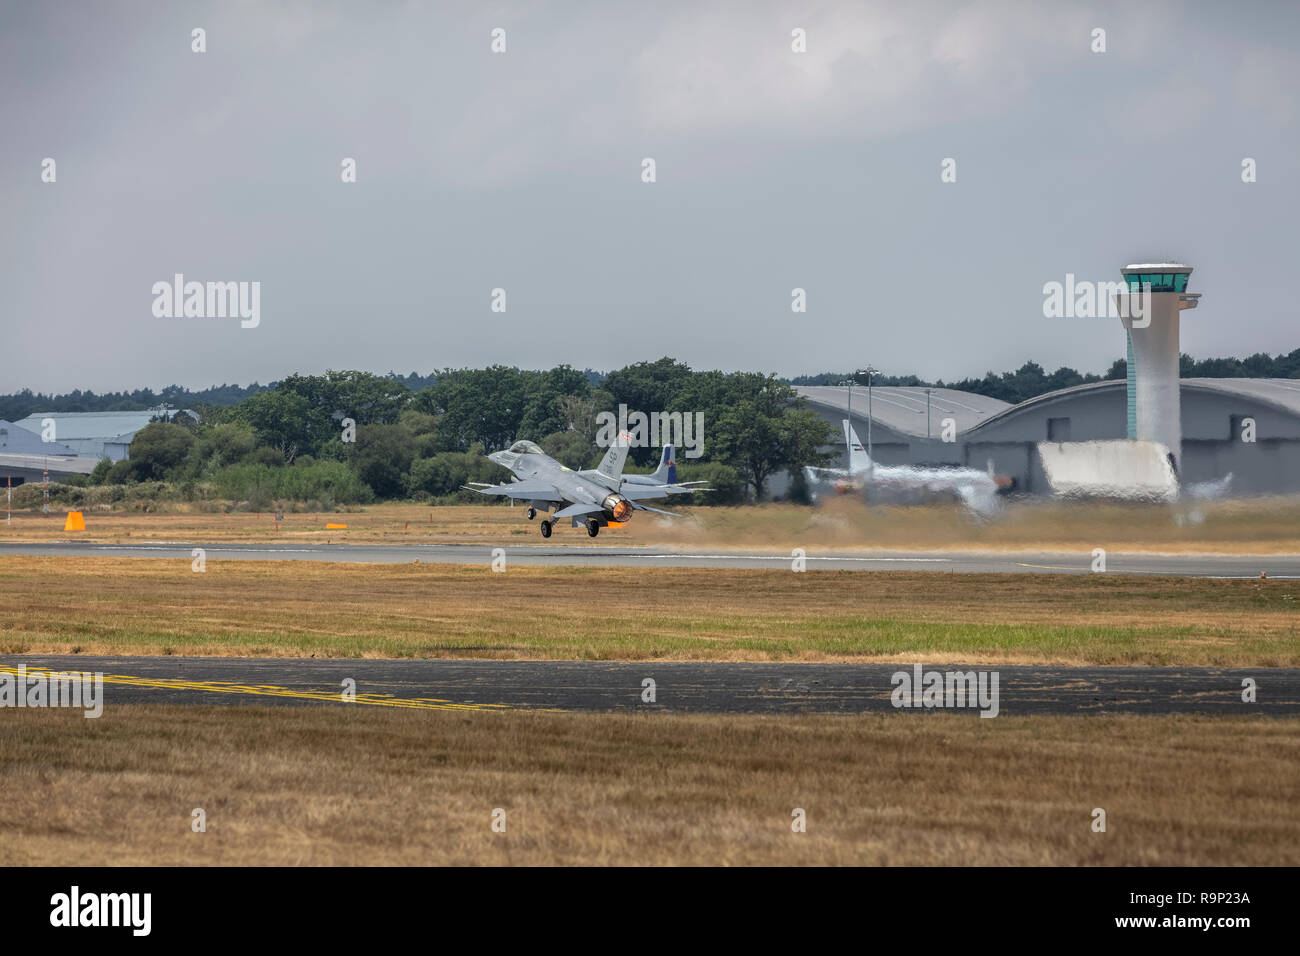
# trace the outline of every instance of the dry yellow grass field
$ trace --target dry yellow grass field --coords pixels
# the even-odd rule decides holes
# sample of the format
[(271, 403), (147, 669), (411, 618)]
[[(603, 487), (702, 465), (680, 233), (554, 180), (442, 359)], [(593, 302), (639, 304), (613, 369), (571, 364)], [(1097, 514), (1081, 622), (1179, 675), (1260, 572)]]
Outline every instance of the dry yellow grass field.
[[(797, 717), (500, 713), (465, 715), (403, 711), (122, 706), (93, 721), (62, 711), (8, 711), (0, 722), (0, 865), (407, 864), (685, 864), (1300, 865), (1300, 818), (1292, 770), (1300, 759), (1300, 720), (1288, 719), (1156, 717), (978, 719), (954, 714)], [(1091, 830), (1094, 807), (1107, 811), (1106, 833)], [(207, 832), (191, 832), (193, 809), (206, 811)], [(806, 811), (807, 832), (791, 832), (793, 809)], [(506, 833), (491, 832), (495, 808), (506, 810)]]
[(942, 575), (922, 572), (788, 571), (748, 569), (512, 567), (502, 575), (482, 566), (219, 561), (209, 557), (205, 573), (194, 573), (188, 560), (0, 556), (0, 652), (321, 657), (444, 657), (649, 660), (924, 660), (928, 662), (1300, 666), (1300, 581), (1121, 577), (1105, 575)]
[[(1289, 497), (1171, 505), (1084, 504), (1046, 500), (1013, 502), (997, 517), (980, 521), (958, 507), (868, 508), (846, 497), (816, 509), (786, 504), (724, 508), (692, 507), (673, 500), (668, 507), (688, 515), (682, 520), (639, 514), (623, 528), (605, 530), (596, 540), (563, 524), (549, 543), (584, 546), (614, 543), (718, 548), (762, 548), (787, 553), (793, 547), (837, 549), (962, 549), (1029, 550), (1200, 551), (1232, 553), (1292, 553), (1300, 551), (1300, 499)], [(157, 513), (87, 512), (85, 531), (63, 532), (63, 512), (45, 518), (27, 511), (14, 516), (12, 526), (0, 525), (0, 541), (84, 540), (113, 543), (148, 541), (252, 541), (415, 544), (437, 542), (543, 544), (536, 523), (524, 520), (522, 507), (502, 504), (433, 507), (392, 502), (341, 513), (286, 513), (278, 526), (273, 513), (206, 513), (187, 503), (161, 503)], [(347, 523), (347, 531), (327, 530), (326, 523)]]

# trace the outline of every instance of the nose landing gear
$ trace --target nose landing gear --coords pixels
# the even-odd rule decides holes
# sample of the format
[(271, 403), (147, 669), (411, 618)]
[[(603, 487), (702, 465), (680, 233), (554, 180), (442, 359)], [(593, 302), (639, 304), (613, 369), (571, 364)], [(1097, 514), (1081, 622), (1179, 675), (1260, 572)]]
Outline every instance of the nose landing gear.
[(531, 521), (535, 518), (537, 513), (535, 508), (530, 506), (525, 513), (526, 519)]

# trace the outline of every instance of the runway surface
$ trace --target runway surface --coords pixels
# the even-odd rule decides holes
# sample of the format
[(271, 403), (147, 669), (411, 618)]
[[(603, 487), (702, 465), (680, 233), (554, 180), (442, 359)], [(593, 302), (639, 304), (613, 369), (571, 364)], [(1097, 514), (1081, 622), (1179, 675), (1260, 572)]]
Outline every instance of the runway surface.
[[(0, 655), (0, 674), (16, 674), (21, 665), (29, 678), (53, 671), (103, 672), (106, 715), (117, 704), (152, 703), (174, 704), (383, 706), (433, 710), (528, 710), (731, 713), (835, 713), (893, 712), (917, 716), (946, 708), (895, 708), (890, 700), (898, 671), (914, 674), (913, 664), (635, 663), (436, 660), (358, 660)], [(1008, 666), (978, 668), (950, 665), (923, 666), (923, 670), (997, 673), (999, 715), (1225, 714), (1278, 716), (1300, 714), (1300, 670), (1185, 668)], [(1244, 678), (1256, 681), (1257, 703), (1242, 702)], [(341, 700), (347, 681), (355, 681), (355, 702)], [(643, 701), (647, 678), (654, 681), (655, 702)], [(975, 716), (979, 709), (967, 707), (960, 711)]]
[[(493, 556), (492, 545), (444, 544), (422, 545), (273, 544), (144, 542), (137, 544), (101, 544), (62, 541), (46, 543), (0, 543), (0, 554), (172, 558), (189, 562), (194, 548), (203, 548), (208, 562), (227, 560), (299, 560), (329, 562), (490, 564)], [(903, 551), (807, 552), (807, 570), (896, 570), (970, 573), (1092, 573), (1092, 551), (1055, 552), (933, 551)], [(715, 568), (791, 568), (792, 556), (788, 553), (625, 546), (512, 545), (504, 548), (507, 564), (554, 566), (669, 566)], [(1300, 578), (1300, 555), (1161, 554), (1108, 552), (1105, 572), (1115, 574), (1239, 578), (1253, 577)]]

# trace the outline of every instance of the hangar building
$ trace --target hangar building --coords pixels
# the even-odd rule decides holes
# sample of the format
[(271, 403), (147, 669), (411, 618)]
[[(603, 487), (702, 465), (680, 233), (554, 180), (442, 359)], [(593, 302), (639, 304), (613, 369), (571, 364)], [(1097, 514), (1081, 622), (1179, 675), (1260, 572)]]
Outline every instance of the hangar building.
[[(1125, 463), (1137, 463), (1147, 451), (1166, 457), (1168, 489), (1221, 480), (1231, 473), (1230, 495), (1300, 492), (1300, 379), (1179, 379), (1181, 314), (1197, 307), (1201, 295), (1187, 289), (1193, 268), (1177, 261), (1127, 264), (1114, 303), (1127, 339), (1127, 381), (1102, 381), (1051, 392), (1013, 405), (960, 391), (919, 387), (893, 388), (833, 387), (806, 387), (797, 389), (841, 435), (840, 422), (849, 416), (874, 459), (885, 464), (961, 465), (1012, 478), (1018, 491), (1045, 494), (1052, 492), (1042, 461), (1045, 456), (1056, 462), (1072, 460), (1083, 466), (1084, 478), (1077, 487), (1110, 488)], [(1095, 441), (1111, 441), (1109, 455), (1101, 455)]]
[[(1128, 383), (1119, 379), (1061, 389), (1013, 405), (965, 391), (916, 387), (872, 387), (872, 457), (885, 464), (956, 465), (987, 469), (992, 460), (994, 473), (1015, 478), (1017, 491), (1042, 494), (1050, 493), (1036, 447), (1039, 442), (1073, 442), (1128, 438)], [(1187, 483), (1217, 480), (1232, 472), (1232, 494), (1300, 493), (1300, 379), (1194, 378), (1180, 380), (1181, 478)], [(849, 388), (837, 386), (797, 387), (812, 408), (842, 435), (841, 420), (848, 416)], [(856, 385), (852, 390), (852, 420), (860, 438), (866, 440), (867, 388)], [(952, 420), (954, 441), (942, 441), (943, 419)], [(844, 466), (842, 440), (834, 446), (841, 454), (835, 465)], [(930, 408), (927, 433), (927, 397)]]
[(113, 461), (127, 459), (130, 444), (136, 433), (157, 417), (171, 419), (184, 413), (198, 421), (198, 414), (188, 410), (177, 410), (161, 406), (143, 411), (76, 412), (34, 412), (15, 424), (39, 436), (42, 432), (42, 420), (53, 419), (55, 427), (54, 437), (59, 443), (71, 447), (76, 455), (90, 458), (94, 462), (106, 457)]
[(89, 474), (97, 460), (76, 457), (76, 452), (64, 444), (43, 442), (40, 436), (5, 420), (0, 420), (0, 485), (18, 485), (28, 481), (41, 480), (47, 469), (51, 479), (70, 474)]

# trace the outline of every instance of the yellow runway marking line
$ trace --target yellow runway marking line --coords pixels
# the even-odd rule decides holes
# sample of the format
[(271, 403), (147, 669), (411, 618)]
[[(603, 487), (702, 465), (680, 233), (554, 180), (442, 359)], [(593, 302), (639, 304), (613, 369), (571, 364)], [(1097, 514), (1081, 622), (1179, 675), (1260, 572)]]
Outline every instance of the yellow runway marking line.
[[(129, 675), (105, 674), (102, 679), (105, 683), (148, 688), (266, 696), (344, 703), (340, 693), (329, 693), (317, 691), (301, 691), (275, 685), (244, 685), (228, 682), (208, 682), (166, 678), (148, 678)], [(397, 698), (390, 695), (372, 694), (356, 694), (354, 700), (345, 702), (366, 705), (429, 710), (496, 711), (513, 709), (510, 704), (459, 704), (445, 699), (427, 698)], [(26, 667), (28, 676), (45, 676), (65, 672), (36, 667)], [(0, 673), (18, 676), (17, 668), (7, 665), (0, 665)], [(547, 712), (563, 712), (557, 709), (535, 708)]]

